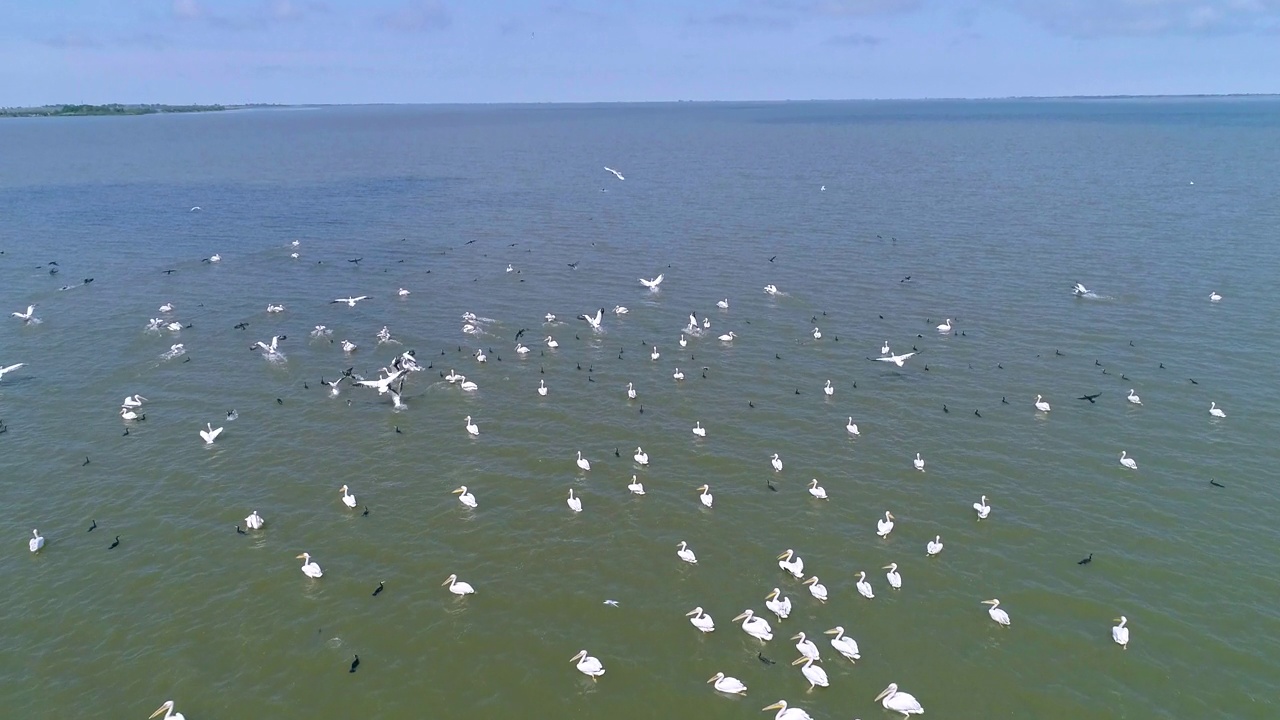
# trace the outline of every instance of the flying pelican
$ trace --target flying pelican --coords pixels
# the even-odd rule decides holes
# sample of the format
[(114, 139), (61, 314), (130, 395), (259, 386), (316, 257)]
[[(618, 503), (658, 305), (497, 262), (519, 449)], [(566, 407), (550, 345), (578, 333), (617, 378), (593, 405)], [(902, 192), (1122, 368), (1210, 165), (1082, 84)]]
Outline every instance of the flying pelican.
[(696, 421), (693, 429), (692, 427), (692, 432), (695, 436), (700, 437), (706, 437), (706, 432), (705, 428), (701, 427), (700, 421)]
[(1138, 405), (1142, 404), (1140, 397), (1134, 393), (1134, 389), (1132, 387), (1129, 391), (1127, 398), (1129, 402)]
[(559, 343), (551, 335), (547, 335), (545, 339), (545, 343), (548, 348), (554, 349), (559, 347)]
[(678, 546), (679, 547), (677, 554), (680, 559), (691, 564), (697, 564), (697, 559), (695, 554), (692, 550), (688, 549), (686, 541), (681, 541)]
[(1112, 627), (1111, 631), (1112, 637), (1114, 642), (1122, 646), (1122, 648), (1127, 649), (1127, 645), (1129, 641), (1129, 629), (1126, 627), (1127, 619), (1124, 615), (1116, 619), (1119, 624)]
[(818, 327), (814, 327), (812, 331), (812, 337), (816, 340), (821, 339), (822, 335), (821, 331)]
[(952, 331), (951, 319), (947, 318), (943, 324), (939, 324), (936, 328), (938, 331), (944, 333)]
[(791, 600), (781, 595), (781, 590), (775, 587), (766, 597), (765, 604), (767, 609), (775, 613), (779, 620), (785, 619), (789, 616), (792, 606)]
[(889, 342), (886, 340), (883, 344), (881, 350), (881, 355), (890, 355), (891, 353)]
[(548, 389), (545, 385), (545, 380), (540, 380), (540, 384), (537, 391), (540, 396), (546, 396), (548, 392)]
[(578, 318), (585, 321), (594, 329), (599, 330), (601, 326), (603, 308), (600, 308), (594, 316), (583, 314), (579, 315)]
[(572, 488), (569, 491), (569, 496), (567, 500), (567, 503), (571, 510), (575, 512), (582, 512), (582, 504), (581, 499), (574, 496)]
[(1223, 297), (1215, 291), (1211, 291), (1209, 298), (1211, 302), (1219, 302)]
[(1211, 406), (1209, 412), (1211, 416), (1221, 418), (1226, 418), (1225, 412), (1220, 409), (1216, 407), (1216, 402), (1211, 402)]
[(783, 468), (783, 464), (778, 454), (774, 453), (771, 459), (771, 464), (775, 472), (780, 472)]
[(988, 613), (992, 620), (1001, 625), (1006, 626), (1010, 626), (1010, 620), (1009, 615), (998, 607), (1001, 602), (997, 599), (990, 599), (981, 602), (992, 606), (988, 609)]
[(4, 375), (8, 373), (16, 370), (24, 366), (27, 363), (18, 363), (8, 366), (0, 367), (0, 379), (2, 379)]
[(459, 494), (459, 501), (465, 506), (469, 508), (477, 508), (477, 502), (473, 493), (469, 492), (467, 486), (463, 485), (453, 491), (452, 494)]
[(256, 510), (253, 510), (250, 515), (246, 517), (244, 521), (247, 528), (251, 530), (258, 530), (262, 528), (264, 524), (264, 519), (260, 516)]
[(887, 537), (892, 531), (894, 527), (894, 516), (887, 510), (884, 518), (877, 521), (877, 534), (881, 537)]
[(627, 487), (632, 494), (639, 495), (644, 495), (645, 491), (642, 483), (638, 481), (637, 476), (633, 474), (631, 481)]
[(38, 534), (38, 529), (33, 529), (32, 533), (32, 537), (29, 541), (29, 548), (30, 552), (35, 553), (41, 550), (45, 543), (45, 538)]
[[(149, 720), (157, 717), (163, 712), (165, 713), (162, 720), (185, 720), (185, 716), (180, 713), (174, 712), (175, 702), (169, 699), (149, 717)], [(199, 207), (194, 207), (191, 211), (198, 211)]]
[(835, 636), (830, 642), (834, 649), (842, 655), (851, 661), (855, 661), (860, 658), (860, 650), (856, 641), (851, 638), (844, 636), (844, 628), (841, 626), (837, 626), (824, 632), (826, 634)]
[(804, 564), (803, 559), (795, 555), (793, 549), (788, 549), (778, 557), (778, 564), (781, 569), (788, 572), (798, 579), (803, 577)]
[(174, 307), (171, 303), (167, 302), (159, 307), (157, 311), (164, 313), (168, 313), (173, 311)]
[(621, 180), (625, 179), (622, 174), (618, 171), (607, 166), (603, 168), (608, 171), (614, 175), (617, 179)]
[(342, 502), (348, 507), (353, 509), (357, 506), (357, 502), (355, 496), (350, 494), (348, 486), (344, 484), (340, 489), (343, 494)]
[(812, 691), (816, 686), (828, 687), (829, 683), (827, 675), (821, 667), (813, 665), (815, 658), (811, 657), (801, 657), (791, 663), (794, 665), (804, 665), (801, 669), (803, 675), (810, 683)]
[[(213, 444), (216, 439), (221, 433), (223, 430), (222, 426), (216, 429), (212, 428), (211, 423), (206, 423), (206, 430), (201, 430), (199, 434), (206, 444)], [(122, 417), (125, 415), (122, 411)], [(133, 419), (127, 417), (125, 419)]]
[(729, 309), (729, 302), (727, 298), (725, 298), (715, 303), (719, 309)]
[(834, 394), (834, 389), (831, 380), (828, 379), (823, 389), (824, 394), (829, 397)]
[(298, 560), (303, 558), (304, 562), (300, 570), (307, 576), (311, 578), (319, 578), (323, 576), (323, 572), (318, 564), (312, 561), (309, 553), (304, 553), (297, 556)]
[(1127, 451), (1122, 451), (1120, 458), (1120, 464), (1127, 468), (1137, 470), (1137, 464), (1135, 460), (1127, 456)]
[(854, 423), (852, 418), (850, 415), (846, 426), (846, 430), (852, 435), (856, 436), (860, 435), (860, 433), (857, 424)]
[(660, 358), (660, 354), (657, 345), (653, 345), (650, 356), (651, 360), (656, 361)]
[(590, 471), (591, 467), (590, 462), (583, 457), (580, 449), (577, 453), (576, 463), (579, 468), (584, 471)]
[[(125, 398), (122, 403), (122, 407), (132, 408), (141, 406), (143, 402), (148, 400), (138, 394), (134, 394)], [(0, 374), (2, 374), (7, 368), (5, 369), (0, 369)]]
[(898, 691), (897, 683), (890, 683), (874, 700), (880, 700), (884, 708), (902, 714), (904, 718), (912, 714), (924, 714), (924, 709), (917, 699), (911, 694)]
[(818, 485), (818, 479), (812, 478), (808, 491), (814, 498), (826, 500), (828, 499), (825, 489)]
[(799, 708), (789, 708), (786, 701), (782, 700), (765, 707), (761, 711), (777, 710), (774, 720), (812, 720), (812, 717), (806, 712)]
[(581, 650), (576, 655), (571, 658), (571, 662), (576, 662), (576, 668), (582, 673), (590, 677), (594, 680), (607, 672), (598, 658), (588, 655), (586, 650)]
[(456, 574), (451, 574), (442, 584), (442, 586), (448, 586), (449, 592), (461, 596), (475, 593), (474, 588), (468, 583), (457, 580)]
[(890, 571), (886, 574), (886, 578), (890, 585), (894, 589), (901, 589), (902, 579), (900, 574), (898, 571), (898, 567), (897, 563), (892, 563), (888, 566), (881, 568)]
[(737, 337), (735, 332), (731, 331), (726, 334), (720, 335), (718, 339), (723, 342), (731, 342)]
[(647, 466), (649, 462), (648, 455), (638, 446), (633, 457), (634, 461), (638, 464), (643, 466)]
[(982, 495), (979, 503), (974, 503), (973, 507), (977, 514), (979, 520), (987, 518), (992, 509), (987, 503), (987, 499), (985, 495)]
[(917, 452), (913, 462), (914, 468), (922, 472), (926, 471), (925, 470), (925, 462), (922, 457), (920, 453)]
[(629, 382), (626, 387), (627, 391), (627, 395), (628, 399), (635, 399), (637, 394), (634, 388), (633, 383)]
[(808, 585), (812, 596), (824, 603), (828, 600), (827, 588), (819, 582), (817, 575), (811, 577), (802, 584)]
[(932, 556), (939, 554), (943, 548), (943, 543), (940, 542), (940, 535), (936, 535), (934, 541), (927, 543), (926, 547), (927, 555)]
[(754, 610), (748, 609), (734, 618), (731, 622), (736, 622), (743, 619), (742, 627), (743, 631), (752, 636), (763, 641), (768, 641), (772, 639), (772, 635), (771, 628), (768, 622), (762, 618), (754, 616)]
[(678, 343), (681, 348), (687, 347), (687, 340), (682, 332), (681, 334)]
[(370, 297), (362, 295), (362, 296), (339, 298), (332, 300), (330, 304), (341, 303), (345, 303), (350, 307), (354, 307), (360, 301)]
[(651, 280), (640, 278), (639, 282), (643, 285), (651, 290), (657, 290), (659, 285), (661, 284), (664, 278), (664, 274), (660, 274)]
[(1088, 289), (1080, 283), (1076, 283), (1073, 288), (1073, 293), (1076, 297), (1085, 295), (1089, 293)]
[(384, 377), (374, 380), (363, 380), (355, 381), (355, 385), (377, 389), (380, 394), (386, 394), (394, 382), (402, 377), (407, 372), (404, 370), (397, 370)]
[(856, 588), (861, 595), (868, 599), (874, 599), (874, 593), (871, 585), (865, 581), (866, 574), (865, 571), (860, 572), (860, 577), (856, 584)]
[(473, 423), (471, 416), (467, 415), (464, 421), (466, 431), (472, 436), (478, 436), (479, 432), (478, 426)]
[(28, 325), (37, 319), (33, 316), (34, 311), (34, 305), (29, 305), (25, 312), (12, 312), (10, 316), (22, 319)]
[(876, 358), (877, 361), (892, 362), (898, 367), (903, 367), (905, 361), (916, 354), (916, 352), (912, 352), (899, 355), (890, 355), (883, 357)]
[(711, 616), (704, 614), (703, 608), (699, 606), (685, 615), (690, 618), (691, 624), (696, 628), (705, 633), (709, 633), (714, 631), (714, 622)]
[(713, 502), (713, 497), (709, 491), (709, 485), (705, 484), (697, 488), (701, 493), (699, 499), (704, 506), (708, 508), (712, 508)]
[(727, 676), (722, 672), (717, 672), (716, 675), (709, 679), (707, 683), (714, 683), (713, 687), (718, 691), (730, 694), (745, 694), (747, 690), (747, 686), (739, 680), (735, 678)]
[(1051, 408), (1050, 404), (1042, 400), (1042, 396), (1038, 394), (1035, 403), (1035, 406), (1038, 411), (1046, 413), (1050, 412)]
[(617, 315), (624, 315), (629, 313), (629, 309), (624, 306), (617, 305), (612, 311)]

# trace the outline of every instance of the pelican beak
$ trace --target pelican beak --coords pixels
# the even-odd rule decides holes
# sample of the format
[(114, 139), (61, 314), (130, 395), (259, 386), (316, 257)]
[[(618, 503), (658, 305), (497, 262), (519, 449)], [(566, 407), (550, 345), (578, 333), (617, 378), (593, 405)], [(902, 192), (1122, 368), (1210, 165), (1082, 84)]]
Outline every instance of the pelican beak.
[(818, 579), (817, 576), (814, 576), (802, 583), (804, 585), (811, 585), (817, 582)]
[(992, 604), (995, 602), (992, 600), (985, 600), (980, 602), (982, 603), (980, 604)]
[(762, 708), (762, 711), (778, 710), (785, 706), (780, 702), (778, 702)]
[(749, 617), (745, 612), (741, 614), (740, 614), (732, 619), (731, 622), (736, 622), (745, 618)]
[(1114, 617), (1113, 622), (1119, 622), (1123, 619), (1121, 618), (1115, 618)]
[(878, 701), (880, 700), (889, 694), (889, 687), (882, 691), (875, 697), (873, 701)]
[(890, 513), (886, 513), (888, 518), (892, 520), (897, 518)]
[(793, 666), (802, 664), (808, 660), (809, 658), (802, 656), (791, 663)]
[(792, 640), (797, 640), (801, 638), (801, 635), (798, 634), (790, 638)]
[(892, 565), (890, 566), (883, 566), (882, 569), (892, 569)]
[(453, 491), (451, 491), (451, 494), (460, 494), (464, 491), (463, 490), (462, 488), (458, 488)]
[(697, 615), (699, 611), (697, 610), (693, 610), (686, 613), (685, 616), (689, 617)]
[(719, 679), (719, 675), (712, 677), (705, 682), (710, 683), (711, 683)]
[(586, 653), (584, 651), (580, 651), (571, 658), (570, 662), (574, 662), (584, 657)]
[(824, 634), (831, 635), (836, 635), (840, 633), (835, 628), (824, 631)]
[(450, 576), (449, 578), (444, 581), (441, 585), (442, 587), (450, 584), (456, 580), (456, 576)]
[(168, 709), (168, 705), (163, 705), (149, 716), (149, 720), (152, 718), (155, 718)]
[(787, 551), (779, 555), (777, 559), (782, 560), (780, 559), (787, 558), (791, 551)]
[(296, 556), (297, 559), (302, 559), (306, 557), (306, 555), (305, 554), (301, 554)]

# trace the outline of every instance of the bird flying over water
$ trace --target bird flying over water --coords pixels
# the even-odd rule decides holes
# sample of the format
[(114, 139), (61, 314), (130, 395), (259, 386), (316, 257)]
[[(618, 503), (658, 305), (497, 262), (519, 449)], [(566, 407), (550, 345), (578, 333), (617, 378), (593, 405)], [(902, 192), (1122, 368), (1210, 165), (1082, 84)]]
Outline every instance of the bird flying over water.
[(356, 303), (365, 299), (369, 299), (369, 296), (360, 296), (343, 298), (338, 298), (331, 301), (330, 304), (341, 303), (345, 303), (350, 307), (355, 307)]
[(664, 279), (664, 274), (660, 273), (658, 276), (652, 279), (639, 278), (639, 282), (643, 285), (651, 290), (656, 290)]
[(624, 176), (618, 171), (605, 165), (604, 169), (609, 172), (613, 174), (618, 180), (625, 180)]

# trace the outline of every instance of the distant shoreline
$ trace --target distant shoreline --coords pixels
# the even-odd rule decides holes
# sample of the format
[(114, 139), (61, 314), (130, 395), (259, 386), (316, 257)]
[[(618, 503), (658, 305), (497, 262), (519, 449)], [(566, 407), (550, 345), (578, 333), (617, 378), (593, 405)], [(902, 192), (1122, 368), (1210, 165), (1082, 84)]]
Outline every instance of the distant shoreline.
[(0, 117), (78, 117), (101, 116), (132, 116), (173, 113), (205, 113), (259, 107), (284, 107), (277, 105), (260, 104), (246, 105), (177, 105), (153, 104), (124, 104), (114, 103), (101, 105), (73, 104), (51, 105), (28, 107), (0, 108)]

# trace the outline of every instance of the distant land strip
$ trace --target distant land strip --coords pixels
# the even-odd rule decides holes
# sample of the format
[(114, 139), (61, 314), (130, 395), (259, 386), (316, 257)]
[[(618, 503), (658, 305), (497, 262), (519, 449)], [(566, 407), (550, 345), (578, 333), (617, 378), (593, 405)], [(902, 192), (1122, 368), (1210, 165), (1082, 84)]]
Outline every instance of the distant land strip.
[(90, 105), (86, 104), (64, 104), (29, 107), (0, 108), (0, 117), (65, 117), (88, 116), (124, 116), (173, 113), (219, 112), (241, 106), (206, 105), (123, 104)]

